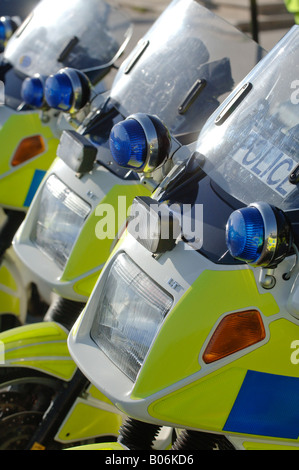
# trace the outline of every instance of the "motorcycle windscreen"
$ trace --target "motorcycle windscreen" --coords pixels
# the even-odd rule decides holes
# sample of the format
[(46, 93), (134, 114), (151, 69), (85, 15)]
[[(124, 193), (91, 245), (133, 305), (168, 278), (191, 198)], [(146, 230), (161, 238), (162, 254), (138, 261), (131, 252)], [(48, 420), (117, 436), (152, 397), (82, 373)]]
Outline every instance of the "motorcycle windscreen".
[(289, 177), (299, 162), (299, 57), (299, 26), (294, 26), (291, 30), (267, 56), (244, 80), (231, 96), (209, 120), (198, 139), (197, 149), (205, 158), (203, 169), (213, 181), (229, 194), (246, 205), (256, 201), (256, 198), (285, 210), (299, 208), (299, 193), (297, 185), (291, 183)]
[(154, 24), (120, 68), (112, 87), (111, 94), (121, 114), (125, 116), (139, 112), (144, 112), (157, 115), (166, 124), (170, 131), (184, 143), (189, 143), (184, 138), (184, 133), (193, 134), (196, 141), (199, 131), (206, 120), (232, 90), (264, 55), (264, 51), (249, 38), (194, 0), (174, 0)]
[[(105, 69), (110, 66), (122, 51), (131, 34), (131, 23), (122, 12), (114, 8), (104, 0), (88, 0), (88, 8), (85, 0), (42, 0), (22, 24), (9, 41), (3, 54), (5, 62), (14, 67), (5, 74), (11, 73), (9, 77), (4, 76), (6, 94), (18, 97), (20, 84), (26, 76), (32, 76), (37, 73), (46, 76), (56, 72), (63, 67), (69, 67), (88, 72), (88, 76), (93, 83), (97, 82), (102, 76)], [(7, 88), (13, 79), (15, 83), (10, 88), (10, 94)], [(98, 70), (90, 70), (98, 67)], [(8, 101), (8, 105), (14, 104)]]
[[(232, 210), (254, 202), (264, 201), (290, 213), (299, 207), (299, 194), (298, 183), (290, 183), (290, 174), (298, 174), (299, 152), (299, 84), (298, 80), (299, 68), (299, 27), (295, 25), (284, 38), (253, 70), (210, 118), (200, 133), (196, 146), (197, 158), (193, 163), (192, 168), (186, 168), (161, 195), (160, 201), (166, 201), (170, 204), (190, 204), (190, 226), (194, 226), (196, 219), (196, 207), (203, 204), (203, 233), (199, 249), (193, 241), (189, 243), (214, 262), (228, 264), (239, 262), (230, 258), (225, 241), (225, 226)], [(192, 240), (192, 234), (185, 232), (184, 236), (186, 240)]]

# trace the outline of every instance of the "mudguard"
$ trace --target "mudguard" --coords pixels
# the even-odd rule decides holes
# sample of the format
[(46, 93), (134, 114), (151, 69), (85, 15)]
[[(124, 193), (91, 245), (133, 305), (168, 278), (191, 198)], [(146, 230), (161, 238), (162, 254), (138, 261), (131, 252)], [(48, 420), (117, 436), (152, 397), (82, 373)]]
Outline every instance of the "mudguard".
[(63, 380), (70, 381), (77, 368), (69, 353), (67, 344), (68, 331), (58, 324), (53, 322), (42, 322), (40, 323), (32, 324), (19, 327), (0, 333), (0, 341), (4, 355), (4, 359), (0, 367), (18, 367), (34, 369), (48, 374)]
[(113, 451), (117, 451), (128, 450), (126, 447), (121, 444), (117, 442), (109, 442), (105, 443), (100, 443), (85, 445), (70, 448), (64, 450), (102, 450), (106, 451), (110, 450)]

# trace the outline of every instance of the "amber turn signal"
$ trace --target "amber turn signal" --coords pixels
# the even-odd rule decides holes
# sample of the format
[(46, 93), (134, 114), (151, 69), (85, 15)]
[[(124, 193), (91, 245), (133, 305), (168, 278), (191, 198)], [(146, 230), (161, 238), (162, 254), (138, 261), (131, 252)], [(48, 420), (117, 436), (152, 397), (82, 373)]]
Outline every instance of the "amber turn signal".
[(42, 153), (46, 150), (46, 146), (43, 137), (40, 135), (35, 135), (26, 138), (22, 140), (17, 148), (12, 160), (10, 164), (14, 167), (19, 165)]
[(218, 360), (255, 344), (261, 341), (265, 338), (265, 330), (260, 313), (255, 310), (250, 310), (248, 311), (238, 312), (227, 315), (221, 321), (213, 334), (203, 355), (204, 362), (208, 364)]

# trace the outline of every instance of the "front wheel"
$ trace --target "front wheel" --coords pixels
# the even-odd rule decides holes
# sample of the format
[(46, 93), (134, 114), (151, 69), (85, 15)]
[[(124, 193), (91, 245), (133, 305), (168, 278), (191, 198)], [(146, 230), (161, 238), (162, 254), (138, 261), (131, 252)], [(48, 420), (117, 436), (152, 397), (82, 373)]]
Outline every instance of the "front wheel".
[[(43, 417), (45, 412), (49, 407), (57, 392), (61, 389), (62, 381), (31, 370), (22, 370), (18, 368), (0, 368), (0, 450), (22, 450), (26, 448)], [(58, 443), (54, 443), (50, 445), (53, 450), (60, 447)]]
[(2, 332), (21, 326), (21, 324), (20, 320), (16, 315), (7, 313), (1, 313), (0, 316), (0, 332)]

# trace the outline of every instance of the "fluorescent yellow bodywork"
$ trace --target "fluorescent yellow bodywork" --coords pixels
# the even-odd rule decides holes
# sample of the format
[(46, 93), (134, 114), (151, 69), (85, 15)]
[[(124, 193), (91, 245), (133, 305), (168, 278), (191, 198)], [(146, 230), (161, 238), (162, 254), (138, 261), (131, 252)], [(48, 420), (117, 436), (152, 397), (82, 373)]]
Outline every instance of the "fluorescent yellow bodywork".
[[(299, 337), (299, 324), (278, 316), (279, 308), (271, 292), (260, 293), (257, 288), (253, 272), (247, 268), (233, 271), (204, 271), (168, 315), (139, 374), (131, 396), (133, 400), (145, 399), (158, 392), (163, 395), (149, 404), (147, 412), (155, 419), (178, 426), (220, 433), (227, 429), (228, 423), (231, 428), (236, 425), (228, 421), (244, 384), (248, 372), (261, 379), (283, 381), (290, 394), (292, 385), (286, 379), (299, 380), (299, 368), (291, 362), (291, 345), (293, 340)], [(260, 343), (219, 360), (211, 364), (204, 364), (202, 356), (209, 338), (215, 326), (223, 315), (252, 308), (259, 309), (266, 323), (268, 332), (266, 338)], [(261, 409), (261, 416), (267, 413), (267, 394), (269, 394), (269, 405), (271, 410), (281, 395), (285, 393), (283, 386), (281, 392), (261, 385), (255, 396), (251, 396), (257, 418), (260, 402), (265, 408)], [(299, 428), (296, 436), (296, 419), (292, 419), (290, 434), (295, 437), (285, 438), (287, 418), (282, 424), (281, 434), (257, 433), (251, 432), (249, 436), (257, 441), (263, 437), (279, 440), (282, 445), (289, 443), (299, 444)], [(242, 416), (242, 405), (246, 408), (244, 398), (241, 406), (239, 400), (237, 407), (241, 426), (247, 425)], [(254, 421), (255, 430), (263, 428)], [(254, 449), (254, 443), (248, 442), (247, 446)], [(178, 387), (173, 392), (166, 387)], [(231, 435), (243, 433), (229, 431)], [(183, 379), (188, 379), (188, 384), (182, 383)], [(278, 416), (281, 410), (275, 408)], [(270, 426), (274, 427), (270, 417)], [(297, 417), (297, 409), (293, 411)]]
[(108, 442), (106, 443), (100, 443), (96, 444), (84, 445), (67, 449), (66, 450), (97, 450), (110, 451), (108, 450), (115, 451), (121, 451), (126, 450), (125, 447), (120, 444), (116, 442)]
[(271, 293), (259, 294), (252, 271), (248, 269), (235, 271), (204, 271), (175, 306), (166, 318), (162, 328), (154, 343), (147, 360), (142, 368), (132, 394), (132, 398), (137, 399), (145, 397), (200, 371), (199, 353), (211, 330), (223, 313), (256, 306), (265, 316), (277, 314), (279, 309)]
[(0, 299), (1, 297), (0, 306), (0, 313), (6, 313), (13, 314), (20, 317), (20, 299), (18, 294), (18, 290), (16, 282), (12, 274), (9, 270), (6, 265), (0, 265)]
[(4, 348), (4, 362), (3, 366), (16, 366), (36, 369), (44, 372), (56, 377), (67, 381), (71, 379), (77, 368), (69, 353), (67, 345), (67, 339), (68, 333), (59, 325), (53, 322), (44, 322), (22, 326), (0, 334), (0, 340)]
[[(74, 285), (75, 292), (81, 295), (89, 296), (96, 282), (104, 264), (111, 253), (111, 246), (114, 241), (112, 238), (98, 239), (96, 235), (96, 226), (100, 219), (94, 211), (83, 226), (61, 278), (61, 282), (68, 282), (83, 275), (83, 278)], [(121, 227), (125, 222), (125, 218), (118, 220), (118, 197), (125, 196), (127, 210), (131, 205), (135, 196), (145, 196), (150, 194), (148, 189), (140, 184), (132, 184), (130, 185), (115, 185), (103, 199), (100, 204), (108, 204), (112, 206), (115, 212), (116, 228), (116, 234)], [(98, 268), (94, 274), (85, 274)], [(118, 227), (117, 222), (120, 222)]]
[[(59, 141), (54, 135), (50, 127), (42, 123), (38, 112), (32, 112), (28, 113), (21, 113), (11, 114), (0, 129), (0, 146), (1, 150), (0, 167), (0, 204), (5, 207), (20, 209), (24, 208), (24, 204), (36, 170), (47, 171), (54, 160), (56, 156), (56, 151)], [(23, 164), (15, 167), (10, 166), (14, 154), (21, 141), (27, 137), (38, 134), (42, 136), (46, 145), (46, 151)]]
[(270, 444), (262, 442), (243, 442), (243, 446), (245, 450), (255, 450), (253, 451), (261, 450), (265, 451), (266, 450), (281, 450), (279, 451), (286, 450), (299, 450), (299, 447), (288, 445)]
[(81, 439), (90, 439), (96, 436), (113, 436), (117, 436), (120, 427), (122, 423), (122, 419), (120, 415), (99, 408), (88, 403), (79, 402), (73, 408), (69, 417), (60, 431), (57, 437), (59, 441), (65, 442), (78, 441)]

